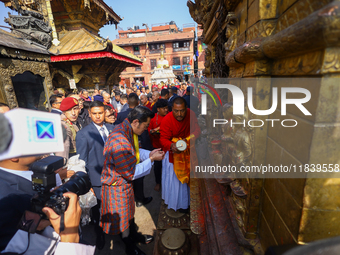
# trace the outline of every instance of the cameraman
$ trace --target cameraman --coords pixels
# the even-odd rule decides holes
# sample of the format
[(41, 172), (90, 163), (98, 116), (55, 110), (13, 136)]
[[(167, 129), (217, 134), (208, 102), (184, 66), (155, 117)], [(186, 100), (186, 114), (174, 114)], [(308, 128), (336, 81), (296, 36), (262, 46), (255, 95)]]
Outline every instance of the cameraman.
[[(29, 243), (27, 239), (28, 235), (27, 232), (19, 231), (17, 235), (12, 239), (16, 233), (18, 224), (22, 216), (26, 210), (30, 210), (31, 206), (30, 200), (35, 193), (32, 188), (32, 171), (30, 171), (30, 167), (33, 163), (41, 158), (41, 156), (32, 156), (30, 157), (21, 157), (8, 159), (0, 161), (0, 247), (0, 251), (4, 250), (7, 245), (11, 240), (10, 250), (6, 249), (6, 252), (16, 252), (21, 253), (26, 249), (16, 250), (24, 245)], [(93, 254), (95, 247), (77, 244), (73, 244), (79, 242), (78, 227), (80, 219), (81, 210), (79, 206), (78, 200), (76, 195), (71, 193), (65, 193), (64, 195), (70, 198), (69, 206), (64, 215), (64, 222), (65, 230), (59, 233), (60, 220), (60, 216), (55, 213), (51, 208), (46, 208), (42, 209), (51, 221), (42, 220), (36, 230), (42, 230), (51, 223), (56, 232), (60, 234), (60, 241), (57, 245), (55, 255), (65, 248), (68, 254)], [(40, 248), (33, 245), (29, 248)], [(62, 244), (62, 242), (71, 242), (67, 244)], [(26, 238), (26, 242), (22, 241)], [(33, 238), (30, 242), (34, 241)]]

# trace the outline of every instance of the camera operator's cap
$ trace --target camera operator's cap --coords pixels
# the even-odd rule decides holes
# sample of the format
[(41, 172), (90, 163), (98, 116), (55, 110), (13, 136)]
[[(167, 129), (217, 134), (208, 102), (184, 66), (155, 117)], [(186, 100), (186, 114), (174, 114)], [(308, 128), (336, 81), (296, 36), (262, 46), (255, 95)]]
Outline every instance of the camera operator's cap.
[(63, 99), (60, 105), (60, 109), (61, 111), (65, 111), (69, 110), (75, 106), (78, 105), (78, 100), (72, 97), (68, 97), (64, 99)]
[(178, 88), (174, 86), (170, 88), (172, 89), (170, 90), (177, 91), (178, 89)]

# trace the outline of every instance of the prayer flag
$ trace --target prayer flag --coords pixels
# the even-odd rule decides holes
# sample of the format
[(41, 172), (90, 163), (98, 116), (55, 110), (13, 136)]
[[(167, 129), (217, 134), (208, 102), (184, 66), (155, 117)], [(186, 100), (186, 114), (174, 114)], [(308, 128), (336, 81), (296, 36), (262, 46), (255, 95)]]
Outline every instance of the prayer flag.
[(193, 60), (196, 61), (196, 55), (193, 55)]
[(199, 48), (199, 52), (200, 54), (203, 50), (202, 45), (200, 45)]
[(196, 54), (196, 56), (199, 57), (199, 53), (197, 49)]
[(190, 59), (189, 64), (190, 65), (192, 65), (192, 59)]
[(185, 69), (186, 72), (188, 72), (187, 66)]

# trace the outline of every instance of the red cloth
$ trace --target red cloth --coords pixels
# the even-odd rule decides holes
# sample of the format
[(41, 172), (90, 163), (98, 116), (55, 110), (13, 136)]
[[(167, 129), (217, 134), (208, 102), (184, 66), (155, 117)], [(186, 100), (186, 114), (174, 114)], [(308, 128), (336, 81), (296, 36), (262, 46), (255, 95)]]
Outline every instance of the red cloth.
[(167, 114), (163, 119), (160, 126), (160, 142), (164, 151), (170, 151), (169, 156), (169, 161), (173, 164), (173, 156), (170, 147), (173, 142), (171, 140), (174, 138), (186, 138), (193, 133), (197, 139), (201, 132), (195, 113), (188, 108), (186, 116), (181, 122), (175, 119), (172, 113)]
[(119, 234), (129, 227), (129, 221), (134, 217), (135, 209), (134, 196), (132, 182), (135, 171), (136, 161), (135, 150), (133, 144), (133, 134), (131, 126), (128, 120), (126, 118), (122, 123), (115, 127), (105, 143), (104, 152), (105, 159), (101, 176), (102, 187), (101, 220), (100, 225), (105, 233), (113, 235)]
[(149, 103), (149, 100), (145, 106), (146, 107), (152, 111), (152, 107), (150, 101)]
[(165, 116), (161, 116), (157, 113), (153, 119), (151, 119), (148, 129), (150, 136), (151, 141), (154, 148), (162, 148), (162, 146), (160, 142), (160, 135), (159, 133), (153, 134), (150, 133), (151, 128), (152, 129), (154, 129), (160, 126), (162, 121), (163, 120)]
[(51, 58), (51, 62), (71, 61), (74, 60), (94, 59), (99, 58), (108, 58), (115, 59), (126, 62), (141, 66), (143, 65), (143, 63), (134, 59), (110, 52), (104, 51), (101, 52), (91, 52), (74, 54), (56, 55), (52, 55)]

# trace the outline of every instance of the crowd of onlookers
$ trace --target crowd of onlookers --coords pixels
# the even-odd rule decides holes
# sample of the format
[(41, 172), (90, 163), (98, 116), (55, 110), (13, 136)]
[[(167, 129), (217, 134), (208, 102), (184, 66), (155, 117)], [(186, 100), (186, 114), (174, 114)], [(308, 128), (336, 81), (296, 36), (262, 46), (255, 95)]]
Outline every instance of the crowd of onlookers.
[[(52, 112), (56, 112), (59, 108), (61, 101), (66, 97), (72, 97), (77, 99), (79, 103), (80, 112), (78, 116), (77, 124), (80, 128), (88, 125), (91, 121), (89, 117), (88, 111), (91, 101), (101, 101), (105, 106), (105, 122), (107, 123), (114, 124), (117, 118), (119, 112), (123, 112), (129, 108), (128, 103), (128, 98), (131, 93), (134, 93), (138, 96), (139, 104), (147, 107), (155, 113), (157, 113), (157, 109), (155, 105), (159, 98), (168, 100), (169, 104), (169, 110), (171, 110), (171, 102), (178, 96), (183, 97), (186, 99), (188, 107), (195, 112), (196, 116), (198, 115), (198, 110), (199, 102), (196, 97), (193, 96), (194, 89), (189, 82), (166, 83), (154, 84), (151, 86), (139, 84), (134, 84), (129, 87), (125, 85), (114, 86), (110, 92), (105, 89), (83, 89), (79, 88), (76, 93), (72, 90), (68, 89), (58, 88), (54, 90), (54, 94), (50, 98), (50, 104), (52, 108)], [(190, 98), (194, 98), (192, 102), (190, 102)]]

